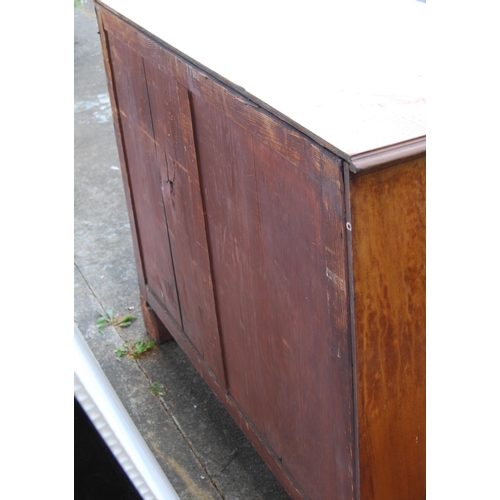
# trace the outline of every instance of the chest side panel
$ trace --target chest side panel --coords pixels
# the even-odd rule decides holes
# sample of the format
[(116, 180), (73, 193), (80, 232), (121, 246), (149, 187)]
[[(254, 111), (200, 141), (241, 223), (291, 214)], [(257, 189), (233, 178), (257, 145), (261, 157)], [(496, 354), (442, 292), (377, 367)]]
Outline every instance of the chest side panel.
[(413, 161), (354, 178), (351, 183), (355, 308), (361, 499), (366, 500), (390, 499), (423, 500), (425, 496), (425, 156)]

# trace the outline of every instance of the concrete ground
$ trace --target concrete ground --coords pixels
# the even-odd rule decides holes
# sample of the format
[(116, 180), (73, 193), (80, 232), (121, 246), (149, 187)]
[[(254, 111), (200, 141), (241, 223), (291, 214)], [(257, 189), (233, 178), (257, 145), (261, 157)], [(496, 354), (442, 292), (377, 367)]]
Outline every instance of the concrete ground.
[[(174, 341), (156, 347), (138, 359), (117, 356), (115, 350), (128, 341), (147, 338), (141, 315), (139, 295), (129, 222), (125, 201), (97, 26), (92, 3), (87, 0), (75, 8), (75, 194), (74, 291), (75, 322), (133, 420), (181, 499), (278, 500), (289, 498), (269, 470)], [(129, 328), (105, 327), (103, 335), (98, 331), (96, 321), (102, 311), (112, 308), (117, 315), (133, 314), (138, 318)], [(162, 393), (157, 398), (149, 388), (153, 384), (159, 384)]]

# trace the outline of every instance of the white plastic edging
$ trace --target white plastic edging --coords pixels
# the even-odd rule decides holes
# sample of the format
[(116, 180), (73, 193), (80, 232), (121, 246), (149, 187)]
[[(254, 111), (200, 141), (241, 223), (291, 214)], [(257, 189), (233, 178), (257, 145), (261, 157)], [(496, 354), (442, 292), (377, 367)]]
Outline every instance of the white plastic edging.
[(144, 500), (179, 500), (178, 496), (130, 417), (101, 368), (77, 327), (74, 324), (74, 394), (82, 407)]

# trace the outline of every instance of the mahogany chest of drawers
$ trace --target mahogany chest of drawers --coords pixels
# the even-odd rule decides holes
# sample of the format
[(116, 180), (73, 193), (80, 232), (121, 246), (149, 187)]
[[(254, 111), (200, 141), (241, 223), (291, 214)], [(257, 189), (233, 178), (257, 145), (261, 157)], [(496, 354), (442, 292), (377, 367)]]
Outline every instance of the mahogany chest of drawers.
[(175, 338), (293, 499), (337, 499), (396, 500), (425, 498), (425, 137), (417, 137), (351, 156), (302, 129), (259, 100), (205, 68), (125, 18), (97, 2), (98, 17), (134, 243), (144, 316), (148, 332), (159, 342)]

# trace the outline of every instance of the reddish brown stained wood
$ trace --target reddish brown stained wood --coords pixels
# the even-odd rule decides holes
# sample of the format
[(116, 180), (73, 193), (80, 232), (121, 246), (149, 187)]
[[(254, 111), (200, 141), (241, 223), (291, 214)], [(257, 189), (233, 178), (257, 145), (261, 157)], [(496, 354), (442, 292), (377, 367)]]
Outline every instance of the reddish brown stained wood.
[[(138, 221), (138, 236), (141, 248), (146, 284), (162, 303), (209, 365), (218, 382), (224, 386), (224, 376), (211, 279), (200, 190), (190, 122), (190, 112), (187, 90), (180, 90), (180, 97), (175, 81), (169, 81), (129, 46), (110, 34), (111, 60), (115, 67), (115, 84), (119, 111), (121, 119), (135, 215)], [(165, 279), (171, 287), (166, 290)]]
[[(325, 173), (332, 177), (322, 183), (316, 181), (246, 129), (241, 127), (220, 110), (197, 95), (193, 95), (193, 114), (210, 239), (229, 392), (248, 419), (257, 429), (284, 469), (288, 471), (306, 498), (353, 498), (352, 389), (350, 354), (347, 334), (346, 253), (343, 235), (343, 188), (339, 162), (325, 157)], [(314, 168), (321, 172), (321, 163)], [(305, 152), (306, 159), (314, 156)]]
[(225, 385), (224, 370), (218, 328), (206, 233), (197, 162), (191, 119), (191, 112), (188, 91), (149, 63), (145, 62), (146, 76), (155, 136), (155, 148), (162, 179), (162, 189), (176, 276), (177, 285), (181, 307), (182, 329), (209, 366), (219, 384)]
[[(223, 77), (215, 73), (209, 68), (190, 58), (188, 54), (183, 54), (170, 45), (119, 14), (115, 15), (102, 10), (103, 17), (105, 17), (107, 29), (117, 34), (126, 33), (125, 42), (131, 44), (144, 56), (168, 74), (176, 77), (178, 81), (195, 92), (194, 88), (186, 82), (187, 75), (179, 72), (178, 61), (188, 62), (189, 67), (197, 67), (209, 86), (215, 80), (226, 89), (236, 99), (245, 101), (248, 105), (258, 108), (271, 116), (294, 136), (292, 140), (296, 139), (309, 141), (310, 139), (325, 148), (342, 158), (349, 161), (349, 156), (322, 138), (291, 119), (255, 96), (251, 95), (244, 89)], [(216, 101), (211, 103), (218, 106), (217, 101), (222, 103), (224, 99), (221, 94), (215, 93)], [(167, 49), (169, 54), (165, 54), (158, 48)], [(262, 140), (274, 139), (263, 135)], [(211, 96), (206, 94), (207, 100), (211, 101)], [(96, 2), (97, 8), (100, 8), (99, 2)], [(276, 147), (280, 147), (280, 143), (275, 143)], [(181, 65), (182, 69), (186, 68)]]
[[(353, 390), (349, 322), (343, 181), (340, 161), (291, 128), (110, 14), (101, 10), (104, 26), (119, 49), (112, 54), (120, 65), (127, 63), (135, 74), (115, 77), (117, 87), (130, 89), (129, 99), (139, 92), (138, 102), (127, 113), (118, 100), (119, 120), (134, 131), (121, 134), (135, 164), (155, 165), (157, 177), (146, 180), (129, 175), (131, 185), (154, 185), (154, 200), (158, 201), (158, 186), (163, 189), (164, 223), (171, 246), (180, 305), (179, 321), (174, 320), (170, 306), (161, 301), (152, 287), (146, 287), (146, 300), (168, 328), (294, 499), (354, 498)], [(223, 366), (216, 324), (221, 336), (228, 382), (228, 395), (213, 379), (214, 372), (219, 382)], [(161, 225), (160, 221), (138, 220), (138, 239), (142, 241), (142, 224)], [(141, 261), (155, 258), (141, 254)]]
[[(338, 158), (326, 153), (321, 156), (323, 178), (322, 191), (324, 257), (327, 280), (323, 286), (328, 298), (328, 315), (335, 334), (329, 342), (329, 354), (337, 357), (336, 361), (342, 367), (329, 375), (334, 378), (335, 390), (333, 396), (336, 416), (330, 415), (336, 425), (350, 438), (343, 443), (347, 448), (335, 447), (335, 464), (342, 464), (343, 474), (337, 477), (337, 482), (342, 483), (342, 487), (337, 487), (339, 498), (356, 498), (356, 452), (354, 438), (354, 393), (353, 386), (351, 337), (347, 333), (350, 329), (349, 284), (347, 258), (346, 223), (343, 176), (341, 175), (342, 163)], [(344, 413), (339, 413), (339, 408), (344, 408)], [(337, 390), (341, 385), (345, 390)], [(333, 439), (340, 440), (337, 434)]]
[[(108, 34), (104, 28), (100, 10), (97, 6), (97, 17), (101, 34), (101, 41), (105, 67), (115, 127), (115, 131), (118, 151), (119, 155), (125, 194), (131, 229), (135, 259), (136, 259), (138, 274), (138, 280), (141, 296), (141, 305), (145, 327), (148, 332), (156, 342), (163, 342), (173, 339), (169, 331), (150, 306), (147, 301), (146, 296), (155, 297), (146, 284), (145, 270), (142, 258), (138, 230), (130, 184), (129, 170), (126, 157), (122, 126), (117, 100), (114, 76), (110, 61), (110, 54)], [(173, 324), (168, 325), (174, 330)]]
[(117, 105), (119, 112), (126, 162), (127, 173), (130, 180), (130, 186), (133, 216), (136, 221), (137, 233), (146, 283), (171, 312), (176, 321), (180, 324), (180, 313), (162, 197), (160, 178), (156, 161), (153, 132), (142, 58), (113, 36), (109, 34), (110, 60), (113, 71)]
[(242, 412), (239, 406), (230, 395), (227, 394), (224, 389), (216, 383), (206, 363), (186, 337), (178, 329), (172, 321), (166, 310), (152, 297), (148, 297), (162, 322), (167, 325), (190, 360), (219, 399), (223, 403), (230, 414), (265, 461), (286, 490), (294, 500), (299, 500), (305, 497), (301, 494), (293, 480), (283, 468), (277, 458), (269, 448), (256, 428), (248, 422), (247, 418)]
[(426, 137), (423, 136), (396, 144), (392, 144), (386, 147), (351, 156), (350, 167), (353, 172), (359, 174), (364, 174), (372, 171), (401, 163), (408, 162), (422, 156), (426, 150)]
[(319, 181), (321, 176), (319, 163), (313, 159), (317, 154), (318, 146), (305, 136), (285, 123), (242, 96), (215, 80), (202, 70), (187, 62), (179, 56), (155, 42), (149, 37), (106, 11), (102, 11), (105, 26), (108, 31), (132, 47), (155, 67), (165, 74), (172, 77), (179, 83), (194, 94), (199, 96), (221, 110), (234, 121), (248, 130), (262, 141), (284, 156), (293, 164), (315, 179)]
[(150, 336), (158, 343), (162, 343), (173, 339), (171, 334), (152, 308), (147, 302), (145, 297), (141, 296), (141, 305), (145, 327)]
[(116, 97), (113, 72), (110, 61), (108, 38), (108, 34), (104, 27), (102, 11), (96, 3), (97, 18), (101, 36), (101, 43), (110, 99), (113, 116), (116, 140), (120, 162), (125, 195), (131, 228), (134, 252), (138, 273), (138, 283), (142, 296), (146, 293), (145, 285), (144, 270), (142, 262), (138, 236), (138, 230), (133, 208), (132, 196), (130, 188), (130, 182), (124, 148), (121, 122)]
[(421, 500), (425, 498), (425, 156), (416, 160), (354, 178), (351, 183), (351, 200), (353, 241), (358, 406), (361, 500)]

